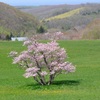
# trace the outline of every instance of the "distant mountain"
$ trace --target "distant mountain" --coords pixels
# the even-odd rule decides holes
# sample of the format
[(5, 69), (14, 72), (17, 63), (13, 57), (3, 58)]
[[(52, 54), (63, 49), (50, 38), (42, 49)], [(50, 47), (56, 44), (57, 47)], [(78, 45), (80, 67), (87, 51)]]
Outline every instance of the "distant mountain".
[(1, 2), (0, 3), (0, 38), (5, 38), (6, 34), (8, 37), (8, 35), (21, 36), (25, 35), (26, 34), (35, 33), (33, 32), (37, 30), (36, 29), (39, 24), (38, 20), (33, 16), (29, 14), (27, 14), (23, 12), (22, 12), (19, 10), (13, 7), (8, 5)]
[(29, 7), (16, 7), (19, 9), (24, 12), (30, 13), (31, 14), (35, 16), (40, 20), (41, 20), (41, 23), (42, 21), (44, 25), (49, 29), (58, 29), (62, 31), (65, 31), (73, 29), (75, 27), (82, 27), (82, 29), (84, 25), (84, 27), (86, 26), (93, 20), (97, 18), (100, 18), (100, 4), (90, 3), (86, 3), (88, 4), (72, 5), (61, 5), (45, 6), (39, 6), (33, 7), (35, 6), (31, 7), (33, 6)]
[(82, 6), (78, 5), (69, 5), (65, 4), (63, 5), (55, 5), (41, 6), (19, 6), (15, 7), (22, 11), (25, 12), (26, 12), (33, 15), (39, 19), (41, 20), (47, 18), (57, 15), (62, 14), (66, 12), (70, 11), (74, 9), (76, 9)]

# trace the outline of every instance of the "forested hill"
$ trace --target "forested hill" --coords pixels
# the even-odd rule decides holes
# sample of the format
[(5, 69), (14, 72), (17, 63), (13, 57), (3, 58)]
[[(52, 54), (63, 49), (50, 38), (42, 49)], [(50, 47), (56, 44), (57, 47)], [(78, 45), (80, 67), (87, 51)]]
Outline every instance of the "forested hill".
[(75, 27), (79, 27), (82, 28), (87, 25), (92, 21), (97, 18), (100, 18), (100, 4), (90, 3), (86, 3), (88, 4), (72, 5), (57, 5), (45, 6), (41, 6), (33, 7), (35, 6), (31, 7), (33, 6), (29, 7), (16, 7), (22, 11), (29, 13), (35, 16), (39, 19), (43, 21), (43, 22), (48, 28), (49, 29), (59, 29), (65, 31), (72, 29)]
[(1, 2), (0, 3), (0, 38), (5, 38), (6, 34), (7, 36), (11, 34), (15, 36), (19, 36), (17, 35), (21, 36), (29, 33), (32, 31), (32, 32), (36, 30), (36, 26), (37, 27), (39, 23), (35, 17), (29, 14), (27, 14), (23, 12), (22, 12), (19, 10), (13, 7), (8, 5)]
[(15, 7), (22, 11), (25, 12), (26, 12), (35, 16), (39, 19), (41, 20), (47, 18), (52, 17), (57, 15), (62, 14), (66, 12), (70, 11), (74, 9), (76, 9), (82, 6), (80, 5), (70, 5), (65, 4), (61, 5), (51, 5), (37, 6), (19, 6)]

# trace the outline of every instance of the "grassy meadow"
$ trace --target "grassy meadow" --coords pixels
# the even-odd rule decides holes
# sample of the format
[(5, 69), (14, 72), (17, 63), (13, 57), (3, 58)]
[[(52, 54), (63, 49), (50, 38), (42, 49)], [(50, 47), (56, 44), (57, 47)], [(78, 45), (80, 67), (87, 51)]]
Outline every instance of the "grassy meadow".
[(8, 53), (13, 50), (20, 51), (24, 50), (26, 48), (22, 46), (22, 42), (16, 42), (0, 41), (0, 100), (100, 100), (100, 40), (78, 40), (76, 41), (59, 41), (61, 47), (63, 47), (67, 50), (68, 56), (69, 56), (68, 61), (72, 62), (76, 67), (76, 71), (75, 73), (71, 73), (58, 76), (55, 80), (53, 84), (49, 86), (41, 86), (36, 83), (32, 78), (26, 79), (22, 76), (24, 73), (24, 71), (19, 68), (17, 68), (17, 65), (13, 65), (12, 63), (12, 59), (8, 57)]

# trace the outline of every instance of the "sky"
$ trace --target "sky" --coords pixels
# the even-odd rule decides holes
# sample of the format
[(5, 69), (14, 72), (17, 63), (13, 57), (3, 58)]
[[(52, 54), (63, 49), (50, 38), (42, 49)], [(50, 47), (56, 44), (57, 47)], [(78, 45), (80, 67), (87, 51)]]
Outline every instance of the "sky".
[(0, 2), (3, 2), (13, 6), (24, 6), (22, 5), (29, 6), (33, 6), (46, 5), (53, 5), (66, 4), (76, 4), (89, 3), (100, 3), (100, 0), (0, 0)]

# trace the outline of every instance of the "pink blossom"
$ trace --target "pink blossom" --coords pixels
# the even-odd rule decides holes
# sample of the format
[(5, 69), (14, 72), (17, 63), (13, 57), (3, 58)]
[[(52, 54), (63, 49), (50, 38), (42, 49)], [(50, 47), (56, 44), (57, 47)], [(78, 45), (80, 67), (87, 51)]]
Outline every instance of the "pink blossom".
[(14, 57), (19, 53), (15, 51), (11, 51), (9, 54), (10, 57)]
[(40, 70), (40, 69), (36, 67), (31, 67), (33, 68), (27, 68), (26, 70), (27, 74), (28, 72), (35, 73), (39, 70)]
[(28, 52), (33, 52), (36, 47), (33, 45), (29, 45), (28, 48)]
[(59, 67), (54, 67), (54, 71), (58, 71), (62, 69)]
[(44, 76), (48, 74), (46, 71), (42, 71), (40, 74), (42, 75), (40, 76)]
[(56, 74), (55, 73), (55, 71), (53, 69), (50, 73), (50, 75)]
[(68, 64), (63, 68), (68, 72), (75, 72), (75, 67), (70, 63)]
[(13, 64), (19, 63), (20, 61), (21, 60), (17, 57), (16, 56), (13, 60)]
[(33, 65), (33, 63), (28, 64), (29, 67), (32, 67)]
[(65, 63), (59, 63), (58, 65), (59, 67), (63, 67), (66, 66), (67, 62), (63, 62)]
[(28, 41), (25, 41), (23, 45), (28, 45), (32, 42), (30, 40), (26, 40)]
[(53, 66), (57, 65), (57, 62), (55, 61), (51, 63), (51, 66)]
[(35, 73), (31, 75), (33, 76), (34, 77), (35, 77), (39, 74)]
[(31, 76), (35, 77), (39, 74), (35, 73), (33, 74), (31, 73), (25, 73), (23, 76), (26, 78), (33, 77)]
[(26, 78), (28, 78), (32, 76), (32, 73), (25, 73), (23, 76)]
[(24, 53), (23, 53), (17, 57), (14, 58), (13, 63), (14, 64), (18, 63), (22, 61), (24, 61), (30, 58), (30, 56), (28, 54)]

